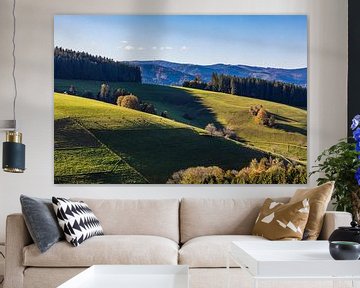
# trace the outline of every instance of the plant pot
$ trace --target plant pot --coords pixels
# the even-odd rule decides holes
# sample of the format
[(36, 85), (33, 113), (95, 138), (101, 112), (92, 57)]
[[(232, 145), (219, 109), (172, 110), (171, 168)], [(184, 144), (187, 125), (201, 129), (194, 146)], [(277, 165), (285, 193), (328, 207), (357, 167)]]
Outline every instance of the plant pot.
[(360, 244), (360, 228), (355, 221), (351, 221), (351, 226), (347, 227), (340, 227), (337, 229), (333, 231), (329, 238), (329, 242), (336, 241), (341, 241), (356, 242)]
[(332, 241), (334, 242), (330, 242), (329, 249), (331, 256), (336, 260), (358, 260), (360, 256), (360, 244), (356, 242), (336, 241)]

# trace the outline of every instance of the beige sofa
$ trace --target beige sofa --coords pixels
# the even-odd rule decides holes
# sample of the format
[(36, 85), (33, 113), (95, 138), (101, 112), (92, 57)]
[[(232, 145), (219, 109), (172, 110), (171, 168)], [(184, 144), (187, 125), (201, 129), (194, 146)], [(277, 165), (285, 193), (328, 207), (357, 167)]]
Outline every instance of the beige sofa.
[[(227, 251), (231, 241), (237, 240), (268, 241), (260, 237), (250, 235), (254, 223), (264, 199), (195, 199), (188, 198), (180, 200), (107, 200), (83, 199), (94, 212), (101, 222), (105, 235), (92, 238), (76, 248), (64, 241), (58, 243), (42, 255), (32, 241), (21, 214), (12, 214), (7, 217), (6, 241), (5, 288), (48, 288), (55, 287), (92, 265), (97, 264), (168, 264), (175, 265), (179, 264), (190, 265), (190, 282), (191, 288), (221, 288), (226, 287), (227, 274), (225, 269)], [(321, 239), (326, 239), (337, 226), (348, 225), (351, 219), (350, 214), (343, 212), (327, 212), (325, 218)], [(231, 262), (231, 286), (238, 285), (243, 279), (242, 271)], [(277, 199), (284, 201), (288, 199)]]

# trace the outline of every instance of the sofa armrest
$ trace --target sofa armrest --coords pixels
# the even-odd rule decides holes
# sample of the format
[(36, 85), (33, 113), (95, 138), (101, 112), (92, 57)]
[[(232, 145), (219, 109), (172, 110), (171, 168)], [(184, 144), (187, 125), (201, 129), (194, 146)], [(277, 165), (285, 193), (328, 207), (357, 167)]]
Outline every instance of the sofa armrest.
[(22, 214), (12, 214), (7, 217), (6, 224), (6, 241), (5, 252), (6, 256), (5, 265), (5, 275), (4, 288), (23, 288), (23, 277), (25, 268), (23, 265), (23, 248), (33, 242), (25, 224)]
[(352, 216), (351, 214), (347, 212), (333, 211), (328, 211), (325, 213), (324, 220), (322, 230), (320, 234), (319, 239), (323, 240), (327, 240), (330, 236), (332, 232), (336, 229), (341, 226), (349, 226), (351, 221), (352, 221)]

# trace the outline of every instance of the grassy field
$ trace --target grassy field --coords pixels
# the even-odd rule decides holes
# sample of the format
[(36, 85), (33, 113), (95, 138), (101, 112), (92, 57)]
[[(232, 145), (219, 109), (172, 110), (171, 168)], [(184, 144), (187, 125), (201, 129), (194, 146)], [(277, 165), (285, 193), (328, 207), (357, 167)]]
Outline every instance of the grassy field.
[(222, 138), (208, 136), (202, 129), (172, 120), (109, 104), (98, 101), (59, 93), (54, 93), (55, 121), (55, 183), (165, 183), (174, 172), (193, 166), (210, 166), (215, 165), (225, 169), (237, 169), (247, 166), (252, 159), (267, 156), (267, 154), (257, 149), (250, 148), (242, 144)]
[[(289, 158), (306, 162), (307, 156), (307, 113), (305, 110), (286, 105), (251, 98), (194, 89), (182, 88), (199, 100), (205, 107), (211, 107), (211, 112), (215, 115), (218, 122), (224, 127), (228, 127), (234, 130), (238, 136), (252, 145), (262, 149), (283, 155)], [(254, 105), (261, 105), (276, 118), (276, 124), (275, 128), (271, 128), (261, 125), (256, 124), (253, 116), (250, 115), (249, 108)]]
[[(198, 99), (194, 98), (192, 94), (185, 90), (177, 87), (153, 85), (149, 84), (128, 83), (123, 82), (119, 83), (109, 83), (111, 89), (124, 88), (138, 97), (143, 101), (147, 101), (153, 103), (159, 113), (167, 111), (173, 120), (198, 127), (203, 128), (209, 123), (217, 123), (216, 118), (207, 107), (203, 106), (201, 102)], [(87, 91), (91, 91), (95, 96), (99, 92), (99, 88), (103, 82), (97, 81), (71, 80), (63, 80), (55, 79), (55, 92), (61, 92), (66, 91), (71, 85), (75, 85), (78, 92), (81, 94)], [(194, 119), (190, 120), (183, 117), (184, 114), (195, 115)]]
[[(244, 142), (257, 148), (282, 155), (288, 158), (306, 163), (307, 159), (307, 111), (286, 105), (247, 97), (243, 97), (220, 93), (187, 88), (152, 85), (132, 83), (109, 83), (112, 90), (120, 87), (126, 89), (144, 101), (150, 102), (154, 104), (159, 113), (166, 110), (169, 114), (169, 117), (175, 121), (191, 125), (196, 127), (203, 128), (209, 123), (214, 123), (218, 128), (228, 127), (234, 130), (237, 134)], [(102, 82), (96, 81), (66, 80), (59, 80), (55, 79), (55, 91), (64, 91), (68, 89), (70, 85), (75, 85), (79, 93), (86, 91), (90, 91), (96, 95)], [(249, 108), (254, 105), (262, 105), (266, 110), (276, 116), (276, 128), (269, 128), (255, 123), (253, 118), (249, 113)], [(191, 117), (185, 117), (186, 114)]]

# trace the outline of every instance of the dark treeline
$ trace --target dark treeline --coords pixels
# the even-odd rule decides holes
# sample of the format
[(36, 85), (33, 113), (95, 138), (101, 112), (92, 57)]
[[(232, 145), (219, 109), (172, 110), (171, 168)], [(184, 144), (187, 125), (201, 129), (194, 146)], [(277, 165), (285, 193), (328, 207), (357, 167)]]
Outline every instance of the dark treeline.
[(242, 78), (228, 75), (213, 73), (211, 81), (208, 83), (202, 82), (200, 78), (198, 77), (191, 81), (185, 81), (183, 84), (184, 87), (188, 87), (226, 93), (231, 94), (251, 97), (299, 107), (307, 107), (307, 89), (297, 85), (275, 81), (271, 81), (255, 78)]
[(139, 67), (116, 61), (111, 59), (98, 56), (94, 56), (84, 52), (79, 52), (67, 49), (56, 47), (54, 51), (54, 77), (57, 79), (70, 79), (91, 80), (115, 82), (134, 82), (141, 83), (141, 72)]

